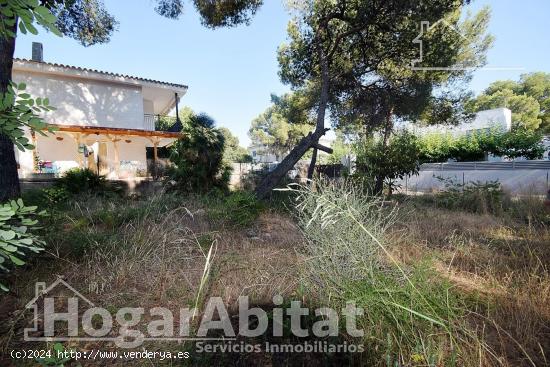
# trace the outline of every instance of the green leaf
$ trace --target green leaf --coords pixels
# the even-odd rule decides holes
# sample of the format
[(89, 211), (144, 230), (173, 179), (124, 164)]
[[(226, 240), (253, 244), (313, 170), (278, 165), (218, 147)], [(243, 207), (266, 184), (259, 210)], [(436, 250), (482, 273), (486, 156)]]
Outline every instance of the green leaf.
[(45, 7), (43, 6), (39, 6), (34, 9), (34, 11), (37, 13), (48, 23), (52, 24), (55, 23), (57, 18)]
[(10, 260), (15, 264), (15, 265), (20, 266), (24, 265), (25, 263), (24, 261), (12, 255), (9, 255)]
[(26, 34), (27, 32), (27, 30), (26, 29), (23, 21), (20, 21), (18, 25), (19, 27), (19, 29), (22, 34)]
[(60, 352), (64, 351), (65, 348), (64, 348), (63, 344), (59, 343), (55, 343), (53, 347), (53, 348), (55, 351)]
[(19, 240), (19, 242), (24, 244), (27, 245), (31, 245), (33, 244), (33, 240), (30, 238), (23, 238)]
[(14, 252), (18, 250), (19, 249), (15, 246), (13, 245), (7, 245), (2, 248), (6, 251), (10, 252)]
[(4, 240), (11, 240), (16, 237), (16, 232), (12, 230), (4, 231), (5, 230), (0, 230), (0, 237)]

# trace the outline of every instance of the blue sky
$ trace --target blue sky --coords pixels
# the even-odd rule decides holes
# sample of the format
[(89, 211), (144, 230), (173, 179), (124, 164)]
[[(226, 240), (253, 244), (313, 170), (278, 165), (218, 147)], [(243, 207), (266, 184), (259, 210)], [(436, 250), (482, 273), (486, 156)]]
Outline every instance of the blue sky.
[[(245, 147), (249, 142), (247, 132), (251, 120), (269, 106), (271, 93), (283, 93), (289, 89), (279, 81), (276, 49), (286, 38), (286, 25), (289, 18), (281, 0), (267, 0), (250, 25), (226, 29), (210, 30), (202, 27), (189, 1), (186, 1), (185, 15), (178, 20), (171, 20), (158, 16), (153, 9), (154, 3), (149, 0), (105, 0), (106, 6), (120, 23), (119, 31), (114, 34), (110, 43), (84, 48), (72, 39), (56, 37), (41, 30), (38, 36), (21, 35), (17, 38), (16, 56), (30, 58), (32, 41), (43, 42), (45, 61), (62, 63), (186, 84), (190, 89), (181, 102), (199, 112), (205, 112), (215, 118), (219, 126), (226, 126), (237, 135)], [(550, 71), (550, 29), (548, 16), (550, 12), (550, 0), (478, 0), (470, 7), (474, 10), (489, 4), (493, 10), (489, 30), (496, 38), (494, 46), (488, 53), (488, 67), (523, 67), (525, 71), (497, 71), (483, 70), (477, 71), (471, 83), (471, 89), (478, 93), (494, 80), (507, 79), (517, 79), (521, 73), (535, 71)]]

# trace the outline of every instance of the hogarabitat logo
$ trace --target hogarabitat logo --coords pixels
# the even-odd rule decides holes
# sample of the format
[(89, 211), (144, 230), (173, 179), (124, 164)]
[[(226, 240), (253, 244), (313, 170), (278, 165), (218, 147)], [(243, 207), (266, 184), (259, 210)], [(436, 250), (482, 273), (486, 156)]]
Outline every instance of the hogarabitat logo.
[[(34, 310), (33, 327), (24, 329), (24, 341), (110, 341), (122, 348), (135, 348), (141, 346), (144, 341), (179, 341), (190, 340), (200, 342), (222, 341), (227, 342), (236, 341), (236, 335), (251, 338), (264, 335), (269, 329), (273, 337), (282, 337), (285, 320), (290, 320), (290, 333), (297, 337), (307, 337), (314, 336), (320, 338), (340, 336), (340, 323), (343, 319), (345, 332), (351, 337), (363, 337), (364, 331), (357, 328), (356, 317), (364, 314), (363, 309), (355, 306), (355, 302), (349, 302), (339, 312), (331, 308), (323, 307), (311, 310), (302, 306), (300, 301), (291, 301), (283, 306), (284, 300), (280, 295), (273, 296), (273, 308), (269, 316), (265, 310), (257, 307), (250, 307), (248, 296), (242, 296), (237, 299), (239, 325), (236, 329), (233, 325), (229, 313), (221, 297), (212, 297), (207, 300), (205, 308), (202, 313), (198, 309), (186, 307), (174, 312), (168, 308), (158, 307), (147, 309), (139, 307), (124, 307), (114, 311), (97, 306), (59, 277), (54, 283), (47, 287), (45, 283), (36, 283), (35, 296), (25, 307)], [(310, 328), (303, 328), (303, 318), (315, 316), (315, 321)], [(192, 334), (192, 323), (198, 325), (197, 333)], [(213, 332), (220, 337), (207, 337)]]

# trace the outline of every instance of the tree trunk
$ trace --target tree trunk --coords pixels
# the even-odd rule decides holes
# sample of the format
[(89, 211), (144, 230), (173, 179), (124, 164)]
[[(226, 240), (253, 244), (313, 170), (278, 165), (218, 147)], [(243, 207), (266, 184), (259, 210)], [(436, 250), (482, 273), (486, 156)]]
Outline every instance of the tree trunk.
[[(13, 142), (4, 134), (0, 134), (0, 202), (2, 202), (20, 195), (19, 181), (14, 146)], [(12, 76), (13, 58), (15, 47), (15, 39), (8, 36), (4, 37), (0, 36), (0, 95), (6, 92)], [(17, 19), (15, 23), (11, 28), (11, 32), (17, 33)]]
[(307, 177), (310, 181), (313, 177), (313, 176), (315, 169), (316, 162), (317, 158), (318, 150), (317, 148), (314, 148), (313, 151), (309, 167), (308, 166)]
[[(386, 152), (388, 145), (390, 136), (393, 129), (393, 124), (391, 119), (393, 112), (393, 108), (390, 109), (386, 118), (386, 123), (384, 127), (384, 131), (382, 149)], [(385, 178), (383, 175), (378, 175), (375, 180), (374, 193), (379, 196), (383, 191), (383, 187)]]
[(329, 129), (324, 128), (325, 115), (328, 101), (329, 79), (329, 71), (325, 53), (322, 46), (322, 42), (319, 42), (317, 49), (318, 56), (321, 67), (321, 89), (315, 130), (302, 139), (273, 171), (266, 175), (256, 189), (256, 194), (257, 198), (262, 199), (266, 198), (281, 180), (295, 165), (300, 159), (313, 145), (317, 144), (319, 140)]

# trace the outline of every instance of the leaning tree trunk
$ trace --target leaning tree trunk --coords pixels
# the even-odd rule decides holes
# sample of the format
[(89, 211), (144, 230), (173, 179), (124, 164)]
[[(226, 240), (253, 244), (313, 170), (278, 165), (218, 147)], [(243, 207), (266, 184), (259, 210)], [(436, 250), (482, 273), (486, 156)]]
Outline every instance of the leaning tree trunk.
[[(295, 165), (306, 152), (312, 147), (321, 148), (318, 144), (320, 137), (324, 135), (329, 129), (324, 128), (325, 117), (328, 100), (329, 78), (328, 62), (325, 55), (323, 48), (320, 43), (317, 51), (321, 67), (321, 89), (315, 130), (303, 138), (277, 166), (273, 171), (266, 175), (256, 189), (256, 196), (260, 199), (266, 198), (281, 180)], [(332, 151), (325, 148), (326, 151)], [(309, 176), (309, 168), (308, 170), (308, 178)]]
[[(20, 191), (17, 165), (13, 143), (8, 136), (0, 133), (0, 202), (16, 197), (20, 195)], [(6, 92), (11, 79), (13, 63), (13, 58), (15, 47), (15, 37), (4, 36), (0, 36), (0, 95)], [(11, 28), (11, 31), (15, 34), (17, 31), (17, 20)]]

